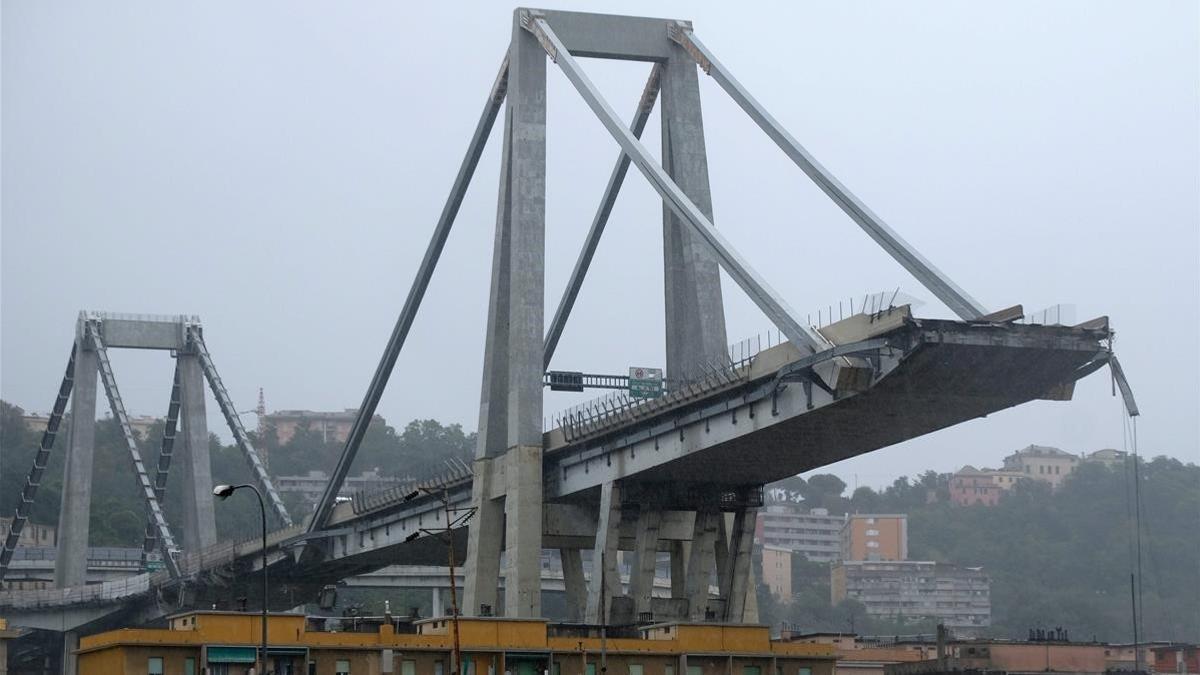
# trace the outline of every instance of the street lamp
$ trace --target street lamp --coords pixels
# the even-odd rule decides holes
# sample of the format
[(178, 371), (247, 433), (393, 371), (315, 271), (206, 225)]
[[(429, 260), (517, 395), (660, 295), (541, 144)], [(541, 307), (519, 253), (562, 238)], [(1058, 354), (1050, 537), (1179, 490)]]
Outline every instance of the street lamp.
[(265, 505), (261, 492), (253, 484), (226, 485), (222, 484), (216, 486), (213, 490), (213, 495), (223, 500), (227, 498), (237, 490), (247, 488), (253, 491), (257, 497), (260, 508), (261, 521), (262, 577), (261, 655), (260, 664), (260, 675), (267, 675), (267, 661), (268, 639), (267, 635), (268, 621), (268, 569), (266, 512)]

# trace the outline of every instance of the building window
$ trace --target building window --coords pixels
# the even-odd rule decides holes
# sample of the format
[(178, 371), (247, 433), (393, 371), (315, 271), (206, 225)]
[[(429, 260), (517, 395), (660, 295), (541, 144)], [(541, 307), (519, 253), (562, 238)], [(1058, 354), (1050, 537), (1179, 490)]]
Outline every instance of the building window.
[(643, 675), (643, 666), (640, 664), (629, 664), (629, 675)]
[(759, 666), (745, 665), (742, 670), (743, 675), (761, 675), (761, 667)]
[(184, 675), (196, 675), (196, 659), (193, 657), (186, 657), (184, 663), (184, 667), (183, 671)]
[(812, 675), (812, 671), (811, 667), (800, 667), (797, 675)]
[(664, 670), (664, 675), (675, 675), (675, 666), (672, 664), (666, 664)]
[(335, 665), (335, 675), (350, 675), (350, 664), (349, 660), (336, 660)]
[(415, 660), (403, 660), (401, 664), (401, 675), (416, 675), (416, 665)]
[(687, 675), (703, 675), (703, 670), (702, 666), (690, 665), (687, 668)]
[(148, 660), (147, 671), (148, 675), (163, 675), (163, 657), (149, 657)]

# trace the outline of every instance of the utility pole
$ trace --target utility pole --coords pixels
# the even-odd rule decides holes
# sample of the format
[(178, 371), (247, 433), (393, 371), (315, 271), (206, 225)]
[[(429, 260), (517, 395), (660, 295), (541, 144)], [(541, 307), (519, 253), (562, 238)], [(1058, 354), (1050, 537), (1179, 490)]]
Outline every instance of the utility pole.
[(607, 594), (605, 583), (606, 562), (604, 558), (604, 552), (600, 552), (600, 587), (601, 591), (598, 605), (601, 623), (600, 627), (601, 649), (601, 665), (600, 669), (601, 675), (605, 675), (607, 670), (607, 621), (605, 597)]
[[(461, 668), (461, 657), (458, 602), (455, 577), (456, 559), (452, 529), (465, 525), (475, 513), (475, 507), (451, 508), (447, 489), (421, 487), (421, 491), (427, 494), (438, 494), (443, 505), (445, 526), (441, 528), (424, 528), (418, 531), (430, 534), (436, 534), (444, 538), (448, 551), (448, 571), (451, 602), (451, 617), (453, 640), (452, 656), (453, 662), (450, 675), (459, 675)], [(461, 514), (452, 517), (452, 514)]]

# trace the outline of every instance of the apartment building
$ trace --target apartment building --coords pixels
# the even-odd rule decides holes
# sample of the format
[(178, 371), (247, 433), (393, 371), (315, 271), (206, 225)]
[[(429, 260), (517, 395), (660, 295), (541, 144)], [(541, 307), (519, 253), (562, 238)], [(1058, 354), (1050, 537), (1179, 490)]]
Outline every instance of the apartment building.
[(756, 522), (756, 543), (762, 546), (771, 546), (788, 550), (795, 554), (803, 555), (807, 560), (817, 562), (833, 562), (841, 558), (841, 532), (845, 517), (830, 515), (826, 509), (813, 509), (809, 511), (800, 511), (784, 505), (771, 505), (759, 510)]
[(299, 429), (305, 428), (321, 436), (323, 443), (344, 443), (357, 417), (357, 409), (346, 409), (341, 411), (283, 410), (260, 414), (259, 423), (259, 433), (265, 433), (269, 430), (273, 430), (279, 444), (287, 444)]
[(979, 470), (967, 464), (950, 478), (949, 493), (951, 503), (957, 506), (970, 506), (978, 504), (986, 506), (994, 506), (999, 502), (1002, 494), (1014, 485), (1016, 477), (1024, 475), (1013, 472), (1003, 472), (1009, 475), (1001, 477), (994, 476), (991, 470)]
[(835, 605), (850, 597), (863, 603), (869, 615), (897, 619), (935, 617), (963, 636), (990, 625), (990, 578), (981, 568), (957, 566), (929, 561), (869, 561), (845, 561), (831, 568), (831, 600)]
[(792, 596), (792, 575), (791, 571), (792, 559), (792, 551), (786, 548), (768, 545), (763, 545), (761, 552), (761, 579), (775, 597), (782, 600), (790, 600)]
[(846, 516), (840, 531), (840, 559), (844, 561), (885, 560), (906, 560), (908, 555), (907, 544), (907, 516), (903, 514), (856, 514)]
[(1004, 469), (1021, 474), (1028, 478), (1050, 483), (1056, 489), (1068, 475), (1083, 461), (1080, 457), (1056, 448), (1047, 446), (1030, 445), (1004, 458)]

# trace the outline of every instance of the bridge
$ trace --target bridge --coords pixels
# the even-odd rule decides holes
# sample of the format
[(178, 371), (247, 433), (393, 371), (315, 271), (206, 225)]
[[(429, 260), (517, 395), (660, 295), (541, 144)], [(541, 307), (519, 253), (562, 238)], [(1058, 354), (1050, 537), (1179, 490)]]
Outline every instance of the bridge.
[[(510, 43), (424, 257), (325, 492), (312, 515), (293, 525), (214, 368), (196, 317), (134, 317), (84, 312), (52, 417), (13, 523), (17, 534), (34, 496), (68, 398), (73, 400), (67, 478), (89, 473), (97, 372), (118, 421), (125, 417), (106, 348), (170, 349), (178, 361), (163, 446), (167, 458), (152, 482), (131, 440), (131, 463), (144, 492), (148, 521), (144, 551), (161, 550), (166, 569), (86, 587), (75, 552), (86, 546), (86, 496), (64, 490), (61, 528), (56, 589), (0, 592), (0, 611), (15, 624), (66, 630), (66, 653), (78, 633), (244, 596), (283, 609), (331, 584), (395, 565), (463, 564), (463, 614), (541, 615), (542, 551), (557, 549), (570, 620), (630, 624), (640, 617), (738, 622), (756, 620), (751, 552), (754, 519), (764, 484), (1035, 400), (1069, 401), (1076, 381), (1108, 364), (1133, 415), (1137, 410), (1111, 346), (1112, 331), (1105, 316), (1072, 327), (1028, 322), (1020, 305), (989, 311), (931, 264), (812, 157), (736, 80), (684, 21), (517, 9)], [(340, 501), (337, 497), (414, 320), (488, 136), (502, 106), (505, 112), (498, 211), (475, 461), (434, 479)], [(867, 297), (834, 320), (805, 321), (713, 226), (698, 85), (700, 71), (712, 77), (801, 170), (904, 268), (960, 318), (953, 320), (921, 318), (884, 295)], [(640, 398), (617, 379), (550, 370), (552, 358), (630, 165), (636, 167), (663, 198), (666, 369), (662, 395)], [(548, 62), (558, 66), (613, 137), (620, 150), (567, 287), (549, 323), (544, 317), (545, 81)], [(265, 550), (272, 597), (259, 596), (264, 552), (257, 541), (216, 542), (206, 447), (199, 439), (206, 379), (278, 521)], [(621, 121), (591, 83), (576, 57), (624, 59), (650, 63), (649, 78), (631, 124)], [(729, 353), (720, 279), (722, 271), (773, 321), (779, 338)], [(160, 511), (178, 415), (184, 423), (183, 466), (189, 473), (183, 541), (179, 545)], [(609, 394), (558, 415), (543, 429), (543, 388), (563, 385), (614, 387)], [(661, 162), (638, 140), (660, 96), (664, 139)], [(616, 568), (620, 550), (633, 560), (626, 586)], [(667, 561), (667, 578), (656, 582), (659, 559)], [(6, 542), (0, 575), (13, 556)]]

